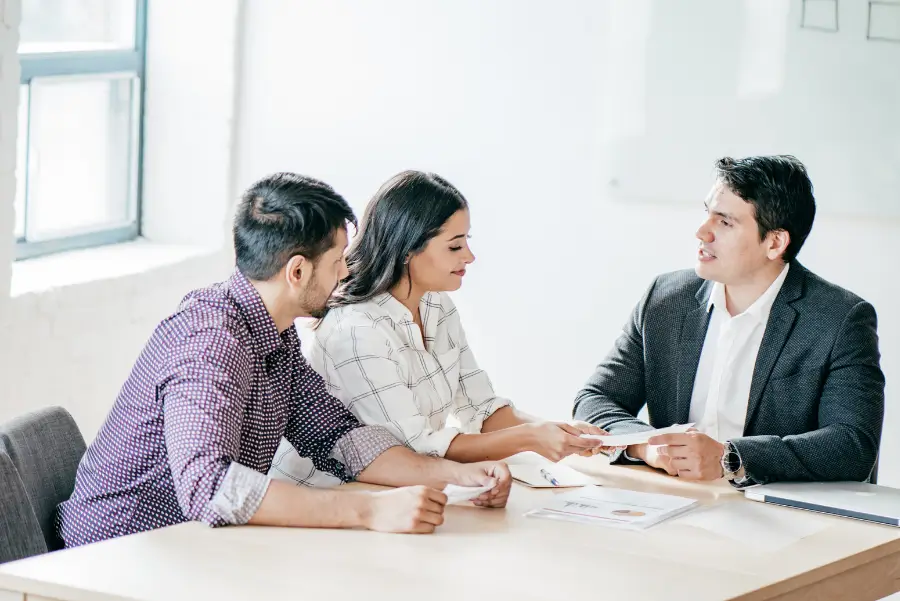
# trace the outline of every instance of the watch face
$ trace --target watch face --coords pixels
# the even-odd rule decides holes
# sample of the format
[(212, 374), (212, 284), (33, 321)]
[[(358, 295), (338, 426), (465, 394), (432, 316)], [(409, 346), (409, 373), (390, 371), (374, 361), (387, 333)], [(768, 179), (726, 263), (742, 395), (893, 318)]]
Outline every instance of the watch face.
[(740, 470), (741, 465), (740, 457), (730, 444), (727, 447), (727, 452), (724, 459), (724, 466), (726, 471), (734, 473)]

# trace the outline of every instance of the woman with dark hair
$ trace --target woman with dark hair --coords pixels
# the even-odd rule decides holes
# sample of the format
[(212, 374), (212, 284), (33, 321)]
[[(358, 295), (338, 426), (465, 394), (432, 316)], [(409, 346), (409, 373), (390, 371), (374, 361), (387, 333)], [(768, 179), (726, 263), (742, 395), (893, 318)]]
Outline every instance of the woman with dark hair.
[[(364, 423), (383, 425), (408, 446), (421, 453), (466, 462), (505, 458), (522, 451), (535, 451), (555, 462), (573, 453), (594, 454), (597, 441), (578, 437), (583, 433), (604, 433), (590, 424), (542, 421), (517, 411), (509, 400), (496, 395), (487, 374), (478, 367), (465, 335), (457, 310), (447, 293), (459, 289), (468, 266), (475, 258), (468, 244), (470, 224), (467, 201), (455, 187), (435, 174), (406, 170), (384, 184), (369, 203), (347, 257), (349, 275), (331, 298), (328, 313), (315, 329), (315, 339), (307, 354), (312, 367), (322, 375), (332, 395), (339, 399)], [(308, 461), (280, 452), (277, 471), (305, 484), (317, 480)]]

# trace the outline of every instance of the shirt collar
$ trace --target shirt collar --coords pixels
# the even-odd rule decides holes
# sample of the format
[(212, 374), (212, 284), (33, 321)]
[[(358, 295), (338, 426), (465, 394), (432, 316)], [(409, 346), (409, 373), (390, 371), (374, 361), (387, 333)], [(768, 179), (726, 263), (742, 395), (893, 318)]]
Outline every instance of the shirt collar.
[[(783, 285), (789, 271), (790, 263), (784, 265), (784, 267), (782, 271), (765, 292), (749, 307), (740, 315), (752, 315), (758, 323), (767, 319), (772, 307)], [(715, 282), (707, 304), (707, 313), (715, 306), (718, 307), (727, 313), (725, 293), (725, 285), (719, 282)]]
[(259, 293), (246, 277), (236, 268), (227, 283), (233, 298), (243, 316), (259, 355), (264, 357), (279, 349), (284, 344), (275, 323), (265, 306)]
[(405, 305), (388, 292), (375, 296), (373, 301), (384, 309), (390, 318), (396, 323), (413, 322), (413, 315)]
[[(412, 313), (404, 304), (389, 293), (384, 293), (373, 298), (374, 302), (383, 308), (390, 318), (396, 323), (410, 323), (414, 322)], [(419, 304), (420, 312), (424, 321), (427, 311), (424, 305), (429, 302), (433, 293), (427, 291), (423, 296)]]

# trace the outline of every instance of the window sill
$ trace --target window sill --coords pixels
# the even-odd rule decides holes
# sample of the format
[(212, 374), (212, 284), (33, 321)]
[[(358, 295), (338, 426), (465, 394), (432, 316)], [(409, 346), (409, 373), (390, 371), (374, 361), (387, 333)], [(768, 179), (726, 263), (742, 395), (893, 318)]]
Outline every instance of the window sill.
[(142, 239), (130, 242), (69, 252), (12, 263), (11, 294), (13, 298), (32, 293), (43, 292), (57, 288), (119, 278), (138, 274), (157, 268), (175, 265), (193, 258), (214, 255), (223, 249), (217, 248), (155, 243)]

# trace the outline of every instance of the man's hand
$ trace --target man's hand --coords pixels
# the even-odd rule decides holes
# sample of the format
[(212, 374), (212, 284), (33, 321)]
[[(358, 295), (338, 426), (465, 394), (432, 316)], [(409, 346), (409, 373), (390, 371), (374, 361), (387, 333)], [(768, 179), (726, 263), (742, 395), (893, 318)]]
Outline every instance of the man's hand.
[(472, 503), (480, 507), (506, 507), (506, 503), (509, 499), (509, 490), (512, 485), (512, 477), (506, 464), (498, 461), (486, 461), (481, 463), (473, 463), (459, 466), (468, 470), (455, 484), (462, 486), (486, 486), (493, 481), (494, 487), (490, 490), (473, 499)]
[(367, 529), (383, 532), (404, 533), (432, 533), (436, 527), (441, 525), (444, 520), (443, 513), (448, 499), (442, 492), (423, 486), (412, 486), (381, 492), (371, 493), (363, 510), (362, 522)]
[(669, 475), (674, 476), (678, 475), (677, 470), (671, 465), (671, 460), (668, 456), (659, 454), (660, 447), (646, 444), (640, 444), (638, 445), (632, 445), (627, 448), (628, 455), (641, 460), (651, 467), (666, 471)]
[(724, 445), (705, 434), (695, 431), (685, 433), (667, 434), (652, 437), (648, 442), (650, 446), (659, 445), (657, 452), (661, 457), (666, 457), (671, 468), (676, 472), (679, 477), (692, 480), (707, 481), (715, 480), (724, 477), (721, 461), (724, 451)]
[(602, 447), (599, 441), (589, 439), (579, 438), (582, 432), (579, 428), (563, 422), (537, 422), (525, 424), (519, 427), (524, 429), (529, 439), (527, 449), (536, 452), (554, 462), (558, 462), (565, 457), (576, 453), (580, 454), (593, 449)]
[(501, 462), (482, 462), (470, 464), (458, 464), (458, 472), (451, 483), (463, 486), (482, 486), (493, 485), (492, 489), (472, 500), (473, 504), (482, 507), (501, 508), (506, 506), (510, 492), (512, 479), (508, 466)]

